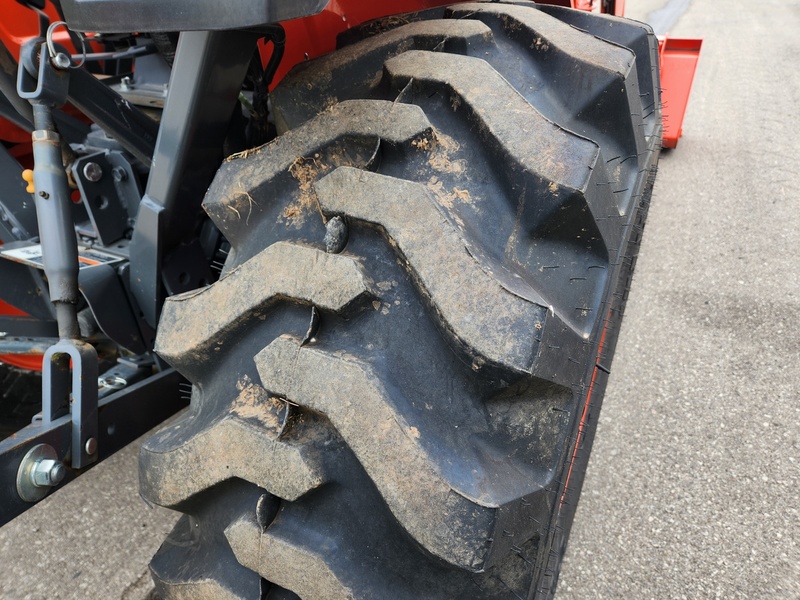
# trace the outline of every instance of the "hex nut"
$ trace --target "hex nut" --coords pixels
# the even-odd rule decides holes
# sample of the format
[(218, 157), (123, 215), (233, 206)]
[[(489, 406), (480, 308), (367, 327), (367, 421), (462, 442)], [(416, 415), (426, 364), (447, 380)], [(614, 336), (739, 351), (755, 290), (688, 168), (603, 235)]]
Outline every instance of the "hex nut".
[(115, 374), (98, 378), (98, 389), (108, 389), (117, 390), (124, 389), (127, 385), (127, 380), (120, 376)]
[(65, 475), (65, 469), (63, 465), (60, 461), (51, 459), (44, 459), (37, 462), (32, 471), (31, 476), (34, 484), (38, 486), (45, 486), (52, 487), (58, 485), (63, 479)]
[(66, 469), (59, 459), (57, 453), (53, 447), (47, 444), (37, 444), (28, 451), (22, 460), (17, 471), (16, 484), (17, 492), (21, 500), (28, 502), (37, 502), (46, 496), (51, 488), (59, 484), (64, 478), (66, 474)]

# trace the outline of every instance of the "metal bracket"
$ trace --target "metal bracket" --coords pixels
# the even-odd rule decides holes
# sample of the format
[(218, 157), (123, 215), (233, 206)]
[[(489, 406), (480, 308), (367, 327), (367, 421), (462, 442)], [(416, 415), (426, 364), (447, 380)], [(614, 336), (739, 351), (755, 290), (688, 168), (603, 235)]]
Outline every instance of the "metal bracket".
[[(112, 175), (112, 165), (107, 159), (106, 152), (99, 152), (76, 159), (72, 167), (73, 176), (84, 199), (84, 203), (93, 225), (102, 244), (108, 246), (121, 238), (129, 227), (128, 222), (129, 216), (125, 205), (120, 197)], [(125, 170), (125, 178), (129, 174)]]
[(79, 274), (79, 288), (84, 298), (87, 302), (101, 330), (111, 339), (125, 348), (136, 353), (145, 353), (148, 349), (135, 315), (129, 303), (128, 298), (120, 278), (115, 269), (108, 265), (97, 265), (93, 267), (81, 270)]
[[(98, 462), (106, 458), (170, 416), (187, 404), (179, 392), (180, 376), (171, 368), (136, 383), (129, 381), (124, 389), (114, 391), (99, 401)], [(31, 502), (20, 497), (17, 485), (20, 470), (32, 477), (32, 468), (38, 459), (25, 461), (26, 456), (36, 445), (45, 444), (54, 448), (57, 457), (67, 455), (72, 442), (71, 437), (72, 423), (69, 414), (47, 425), (38, 419), (15, 435), (0, 441), (0, 527), (32, 506)], [(55, 482), (59, 474), (55, 465), (40, 465), (36, 470), (50, 477), (50, 482)], [(78, 471), (67, 467), (60, 485), (65, 484), (79, 475)], [(97, 386), (96, 380), (86, 384)]]
[[(193, 235), (201, 202), (223, 157), (221, 150), (228, 131), (239, 93), (259, 35), (253, 32), (237, 31), (186, 31), (181, 33), (170, 79), (170, 93), (166, 101), (145, 195), (139, 207), (139, 213), (130, 248), (130, 269), (133, 294), (148, 322), (154, 327), (158, 321), (163, 297), (162, 267), (166, 257)], [(199, 280), (203, 275), (195, 276), (190, 279)]]
[(0, 355), (44, 355), (49, 348), (59, 341), (57, 338), (34, 336), (19, 336), (0, 332)]
[[(58, 69), (53, 66), (48, 58), (43, 40), (37, 38), (26, 42), (21, 48), (21, 60), (23, 68), (18, 68), (17, 92), (20, 97), (26, 100), (48, 105), (56, 108), (65, 104), (69, 88), (70, 74), (68, 69)], [(33, 72), (38, 73), (34, 79)]]
[(58, 334), (58, 326), (54, 320), (48, 320), (38, 319), (34, 317), (13, 315), (2, 315), (0, 318), (0, 340), (8, 336), (17, 337), (56, 337)]
[(101, 375), (98, 380), (99, 396), (101, 399), (127, 387), (145, 379), (152, 374), (155, 362), (151, 356), (147, 354), (142, 354), (118, 359), (117, 364), (112, 368)]
[[(55, 310), (49, 299), (47, 282), (43, 278), (44, 274), (42, 270), (8, 259), (5, 254), (0, 254), (0, 299), (13, 306), (24, 306), (27, 313), (32, 317), (47, 321), (55, 321)], [(13, 244), (5, 243), (0, 248), (4, 250)]]
[(89, 344), (78, 340), (61, 340), (46, 351), (43, 361), (43, 425), (47, 427), (64, 415), (71, 412), (72, 426), (71, 466), (77, 470), (97, 461), (98, 415), (98, 360), (95, 348)]
[(22, 178), (23, 169), (15, 158), (11, 156), (4, 146), (0, 146), (0, 176), (4, 184), (0, 190), (0, 242), (6, 243), (12, 241), (29, 239), (38, 233), (34, 204), (31, 194), (26, 191), (26, 185)]
[(135, 222), (135, 218), (138, 212), (138, 208), (142, 197), (142, 189), (140, 186), (138, 177), (132, 168), (131, 164), (121, 152), (112, 150), (106, 153), (105, 158), (111, 166), (111, 177), (114, 182), (118, 197), (125, 207), (129, 216), (128, 226), (132, 227)]
[(0, 346), (8, 336), (17, 337), (44, 337), (54, 338), (57, 334), (57, 323), (53, 320), (44, 320), (28, 316), (0, 316)]
[(150, 166), (159, 127), (158, 123), (141, 111), (91, 74), (83, 69), (76, 69), (71, 72), (71, 82), (69, 88), (69, 98), (70, 102), (118, 141), (123, 148), (129, 152), (145, 166)]

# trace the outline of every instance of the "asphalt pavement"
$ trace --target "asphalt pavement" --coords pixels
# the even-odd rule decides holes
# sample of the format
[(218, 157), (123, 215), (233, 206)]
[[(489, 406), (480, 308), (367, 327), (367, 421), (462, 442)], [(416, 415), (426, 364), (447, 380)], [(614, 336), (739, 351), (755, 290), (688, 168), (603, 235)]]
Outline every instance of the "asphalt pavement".
[(137, 468), (139, 440), (91, 470), (72, 483), (57, 491), (0, 530), (0, 600), (145, 600), (152, 587), (147, 563), (170, 531), (178, 514), (163, 508), (149, 506), (138, 494)]
[[(703, 51), (679, 148), (663, 154), (644, 240), (590, 464), (559, 587), (558, 599), (800, 598), (800, 408), (798, 367), (800, 307), (800, 201), (794, 189), (800, 170), (794, 160), (800, 150), (796, 128), (800, 120), (800, 75), (795, 62), (800, 53), (800, 3), (796, 0), (627, 0), (628, 15), (647, 20), (679, 37), (704, 37)], [(177, 516), (169, 511), (148, 506), (138, 495), (136, 477), (136, 443), (0, 530), (0, 599), (143, 599), (151, 588), (146, 565)]]
[[(800, 403), (798, 366), (800, 307), (800, 200), (795, 189), (800, 171), (795, 160), (800, 148), (796, 128), (800, 118), (800, 73), (795, 62), (800, 51), (800, 2), (781, 0), (748, 1), (674, 0), (670, 4), (686, 10), (676, 18), (661, 10), (672, 36), (705, 38), (682, 138), (677, 149), (662, 155), (653, 201), (584, 488), (559, 586), (558, 600), (615, 598), (636, 599), (699, 598), (800, 599)], [(645, 3), (654, 11), (667, 3), (627, 1), (628, 11), (641, 18)]]

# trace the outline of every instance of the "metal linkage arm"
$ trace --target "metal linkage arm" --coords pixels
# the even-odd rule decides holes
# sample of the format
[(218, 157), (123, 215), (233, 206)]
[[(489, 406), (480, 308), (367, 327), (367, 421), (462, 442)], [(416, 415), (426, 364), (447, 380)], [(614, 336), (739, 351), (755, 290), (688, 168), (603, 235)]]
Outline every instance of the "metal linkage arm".
[[(32, 45), (22, 48), (28, 55), (30, 68), (36, 67), (36, 78), (24, 69), (19, 69), (17, 86), (19, 96), (32, 104), (35, 129), (32, 134), (34, 161), (34, 171), (26, 177), (34, 196), (45, 272), (48, 280), (50, 298), (55, 308), (60, 341), (46, 351), (43, 363), (43, 426), (49, 427), (62, 416), (72, 415), (71, 467), (80, 469), (97, 460), (98, 358), (94, 347), (79, 340), (80, 329), (77, 317), (77, 305), (80, 298), (78, 283), (79, 268), (77, 238), (72, 217), (70, 192), (66, 173), (62, 163), (61, 140), (53, 119), (52, 111), (66, 103), (70, 62), (66, 54), (48, 54), (43, 43), (39, 51)], [(24, 495), (25, 488), (18, 485), (18, 491)], [(20, 474), (27, 468), (24, 463), (20, 468)]]
[[(130, 248), (132, 286), (134, 295), (149, 324), (156, 326), (163, 297), (161, 275), (163, 258), (193, 232), (202, 200), (223, 157), (222, 149), (249, 63), (252, 57), (259, 34), (239, 31), (198, 31), (181, 33), (169, 85), (170, 92), (165, 105), (146, 193), (140, 205), (137, 223)], [(192, 268), (207, 267), (202, 261), (198, 266), (187, 264), (188, 280), (196, 282), (200, 277), (193, 277)]]

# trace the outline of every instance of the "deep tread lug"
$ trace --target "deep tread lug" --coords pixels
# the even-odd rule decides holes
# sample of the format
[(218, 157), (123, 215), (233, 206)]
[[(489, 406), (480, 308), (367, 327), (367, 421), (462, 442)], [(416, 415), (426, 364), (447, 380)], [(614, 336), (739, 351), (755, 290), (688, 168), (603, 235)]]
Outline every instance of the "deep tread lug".
[[(163, 308), (155, 350), (164, 358), (176, 366), (186, 361), (194, 361), (207, 353), (220, 337), (257, 311), (264, 311), (282, 298), (333, 312), (340, 312), (371, 293), (368, 281), (355, 259), (344, 255), (331, 255), (322, 250), (294, 244), (280, 242), (272, 245), (210, 286), (168, 298)], [(184, 318), (187, 311), (204, 317), (195, 320)]]
[[(410, 51), (386, 61), (386, 69), (396, 88), (401, 88), (412, 80), (423, 86), (448, 91), (456, 96), (455, 106), (468, 108), (468, 116), (487, 144), (513, 165), (512, 169), (530, 182), (528, 187), (534, 191), (526, 200), (539, 208), (530, 225), (535, 230), (547, 230), (562, 209), (577, 203), (577, 210), (588, 212), (599, 229), (606, 247), (618, 246), (621, 233), (608, 222), (608, 218), (619, 216), (619, 210), (605, 170), (605, 165), (598, 144), (565, 129), (547, 119), (520, 95), (486, 62), (476, 58), (428, 52)], [(514, 119), (502, 118), (506, 113), (515, 115)]]
[[(276, 89), (273, 95), (277, 106), (276, 119), (280, 132), (295, 127), (316, 115), (314, 104), (320, 100), (340, 102), (348, 98), (361, 97), (369, 92), (368, 84), (360, 82), (378, 81), (386, 60), (393, 55), (411, 49), (463, 53), (469, 48), (479, 48), (492, 42), (492, 32), (487, 26), (477, 21), (434, 20), (409, 23), (379, 36), (367, 39), (305, 65), (298, 65), (293, 72), (291, 79)], [(334, 83), (345, 79), (360, 81), (359, 85), (350, 87), (347, 97), (341, 96)], [(307, 98), (313, 102), (296, 102), (298, 96)], [(323, 79), (319, 77), (320, 73), (327, 74)]]
[(197, 430), (194, 417), (190, 415), (148, 439), (140, 451), (141, 476), (140, 491), (146, 499), (162, 506), (175, 507), (200, 492), (219, 483), (235, 477), (254, 483), (276, 496), (293, 501), (323, 483), (326, 478), (316, 450), (308, 438), (295, 431), (283, 436), (280, 414), (283, 402), (271, 397), (260, 386), (250, 383), (242, 389), (229, 414), (209, 427)]
[(575, 28), (586, 32), (592, 35), (630, 49), (636, 55), (639, 66), (649, 66), (649, 68), (637, 68), (637, 74), (640, 99), (637, 110), (645, 123), (644, 134), (649, 136), (660, 133), (662, 115), (659, 82), (659, 63), (658, 45), (655, 34), (649, 25), (631, 20), (610, 15), (596, 14), (571, 10), (558, 6), (539, 4), (536, 8)]
[[(417, 441), (422, 433), (408, 424), (392, 409), (385, 390), (368, 365), (342, 354), (331, 354), (313, 347), (300, 347), (298, 340), (283, 337), (274, 341), (255, 357), (255, 361), (264, 386), (296, 403), (326, 415), (344, 438), (380, 490), (390, 509), (414, 538), (430, 551), (450, 562), (476, 571), (481, 569), (488, 549), (485, 541), (491, 537), (495, 507), (482, 506), (453, 489), (438, 473), (432, 460)], [(333, 389), (322, 374), (333, 372), (338, 374), (339, 384)], [(482, 499), (482, 503), (491, 505), (491, 500)], [(364, 436), (363, 431), (375, 432)]]
[[(428, 298), (443, 328), (472, 355), (517, 371), (529, 373), (538, 350), (536, 325), (542, 326), (546, 318), (547, 304), (535, 290), (530, 289), (528, 299), (510, 293), (470, 254), (456, 225), (448, 221), (437, 206), (436, 199), (425, 185), (346, 167), (341, 167), (315, 184), (321, 207), (326, 214), (345, 214), (348, 218), (363, 221), (379, 227), (385, 234), (423, 295)], [(497, 309), (487, 313), (486, 308), (491, 306)]]
[(244, 517), (229, 526), (225, 533), (232, 549), (240, 563), (276, 584), (286, 587), (291, 586), (294, 592), (302, 599), (333, 599), (351, 600), (355, 598), (353, 592), (328, 567), (321, 555), (309, 551), (276, 534), (273, 530), (262, 532), (258, 525), (249, 518)]
[[(343, 140), (371, 141), (375, 145), (382, 140), (391, 144), (405, 144), (417, 138), (430, 136), (431, 126), (423, 111), (418, 106), (375, 100), (352, 100), (337, 104), (318, 117), (263, 146), (228, 158), (221, 166), (210, 187), (203, 205), (204, 209), (236, 249), (241, 237), (258, 227), (263, 206), (254, 200), (263, 196), (270, 198), (280, 190), (280, 177), (289, 175), (294, 188), (300, 187), (298, 209), (316, 212), (310, 191), (311, 183), (306, 177), (308, 173), (296, 167), (307, 159), (312, 161), (320, 149)], [(367, 167), (369, 156), (340, 156), (342, 163), (360, 167)], [(335, 167), (331, 165), (316, 165), (312, 171), (319, 176)]]
[[(188, 513), (179, 519), (151, 562), (150, 569), (158, 597), (167, 600), (249, 600), (260, 597), (262, 585), (260, 576), (239, 563), (227, 543), (224, 530), (229, 524), (246, 515), (254, 515), (255, 502), (258, 497), (258, 489), (244, 482), (235, 481), (210, 488), (204, 492), (206, 502), (191, 501), (180, 507)], [(275, 514), (278, 505), (274, 502), (270, 513)], [(208, 498), (217, 498), (217, 502), (208, 502)]]
[[(374, 482), (390, 509), (411, 535), (428, 550), (448, 562), (476, 572), (484, 570), (496, 557), (496, 548), (502, 545), (500, 531), (510, 522), (514, 522), (518, 536), (537, 529), (528, 519), (518, 517), (533, 496), (550, 482), (545, 479), (516, 487), (515, 495), (526, 488), (531, 496), (527, 500), (522, 496), (505, 497), (497, 484), (505, 477), (524, 477), (519, 471), (512, 474), (501, 469), (495, 475), (495, 487), (481, 485), (477, 470), (473, 489), (457, 488), (441, 475), (440, 458), (426, 450), (419, 439), (436, 437), (436, 433), (411, 426), (393, 405), (389, 393), (368, 364), (341, 352), (331, 353), (319, 348), (300, 345), (300, 341), (284, 336), (274, 341), (254, 358), (264, 387), (302, 406), (325, 414), (343, 437)], [(324, 374), (336, 372), (338, 383), (334, 388)], [(478, 468), (465, 461), (463, 470)]]
[[(579, 120), (588, 121), (596, 120), (596, 115), (604, 115), (608, 121), (606, 128), (618, 143), (617, 150), (621, 156), (634, 158), (624, 162), (612, 161), (616, 171), (610, 175), (618, 183), (634, 180), (637, 170), (645, 166), (647, 157), (635, 55), (630, 49), (584, 33), (541, 11), (532, 11), (529, 7), (498, 4), (467, 3), (452, 7), (446, 12), (450, 18), (481, 19), (502, 28), (507, 36), (521, 44), (525, 43), (533, 61), (541, 65), (545, 72), (552, 75), (552, 90), (561, 97), (562, 106)], [(557, 74), (581, 72), (580, 89), (576, 91), (574, 80)]]

